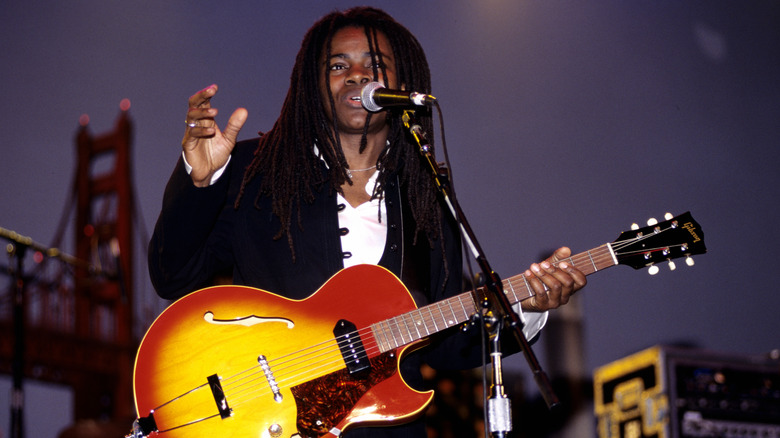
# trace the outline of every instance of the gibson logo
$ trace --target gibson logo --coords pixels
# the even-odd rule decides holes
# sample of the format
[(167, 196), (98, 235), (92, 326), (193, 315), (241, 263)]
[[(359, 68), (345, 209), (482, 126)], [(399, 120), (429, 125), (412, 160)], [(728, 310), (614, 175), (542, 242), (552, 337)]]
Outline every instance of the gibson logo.
[(694, 239), (692, 243), (694, 243), (698, 242), (702, 239), (696, 234), (694, 225), (692, 223), (688, 222), (683, 225), (683, 228), (687, 229), (691, 235)]

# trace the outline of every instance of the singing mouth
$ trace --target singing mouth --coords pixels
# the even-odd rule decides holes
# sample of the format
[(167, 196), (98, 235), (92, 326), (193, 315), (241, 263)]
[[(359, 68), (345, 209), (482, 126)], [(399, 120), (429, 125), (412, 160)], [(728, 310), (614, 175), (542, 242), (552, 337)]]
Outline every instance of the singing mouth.
[(358, 95), (346, 97), (344, 101), (348, 106), (353, 108), (356, 109), (363, 109), (363, 107), (361, 97), (358, 93)]

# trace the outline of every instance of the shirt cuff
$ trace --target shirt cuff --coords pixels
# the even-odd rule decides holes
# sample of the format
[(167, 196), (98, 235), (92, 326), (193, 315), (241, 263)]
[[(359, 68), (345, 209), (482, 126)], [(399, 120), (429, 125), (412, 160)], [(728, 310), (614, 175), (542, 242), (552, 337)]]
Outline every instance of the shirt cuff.
[[(209, 185), (215, 184), (220, 177), (221, 177), (229, 163), (233, 155), (229, 155), (227, 160), (225, 164), (214, 173), (211, 178)], [(186, 171), (188, 175), (191, 174), (192, 167), (187, 161), (184, 152), (182, 152), (182, 157), (184, 166)]]
[(549, 313), (548, 311), (542, 312), (523, 312), (521, 305), (518, 301), (513, 307), (513, 310), (518, 314), (523, 325), (523, 332), (527, 340), (530, 340), (537, 336), (545, 325), (547, 321)]

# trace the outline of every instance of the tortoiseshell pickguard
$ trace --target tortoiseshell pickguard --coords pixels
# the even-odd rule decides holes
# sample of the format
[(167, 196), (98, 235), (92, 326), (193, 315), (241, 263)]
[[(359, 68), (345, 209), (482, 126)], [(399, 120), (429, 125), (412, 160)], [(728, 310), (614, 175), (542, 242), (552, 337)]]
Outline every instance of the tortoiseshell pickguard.
[(306, 382), (291, 388), (297, 407), (297, 422), (298, 432), (305, 437), (318, 437), (327, 433), (350, 413), (359, 399), (375, 386), (397, 372), (397, 360), (393, 350), (370, 359), (371, 369), (353, 376), (349, 375), (346, 368)]

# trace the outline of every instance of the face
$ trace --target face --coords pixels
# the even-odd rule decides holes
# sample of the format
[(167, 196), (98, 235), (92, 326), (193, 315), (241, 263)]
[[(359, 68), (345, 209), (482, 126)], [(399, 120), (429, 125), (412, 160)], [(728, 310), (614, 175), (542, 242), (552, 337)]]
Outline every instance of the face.
[[(335, 104), (337, 125), (340, 133), (362, 134), (368, 112), (361, 105), (359, 97), (364, 84), (375, 81), (385, 84), (380, 63), (384, 65), (388, 81), (389, 88), (395, 88), (396, 84), (394, 55), (386, 36), (380, 32), (377, 33), (377, 48), (379, 53), (372, 59), (364, 29), (356, 27), (345, 27), (335, 33), (332, 40), (330, 59), (325, 59), (326, 52), (324, 49), (321, 62), (320, 91), (328, 120), (334, 121), (329, 102), (327, 88), (329, 85)], [(375, 133), (387, 128), (385, 113), (379, 113), (372, 117), (369, 128), (369, 133)], [(373, 64), (376, 64), (379, 77), (374, 79)]]

